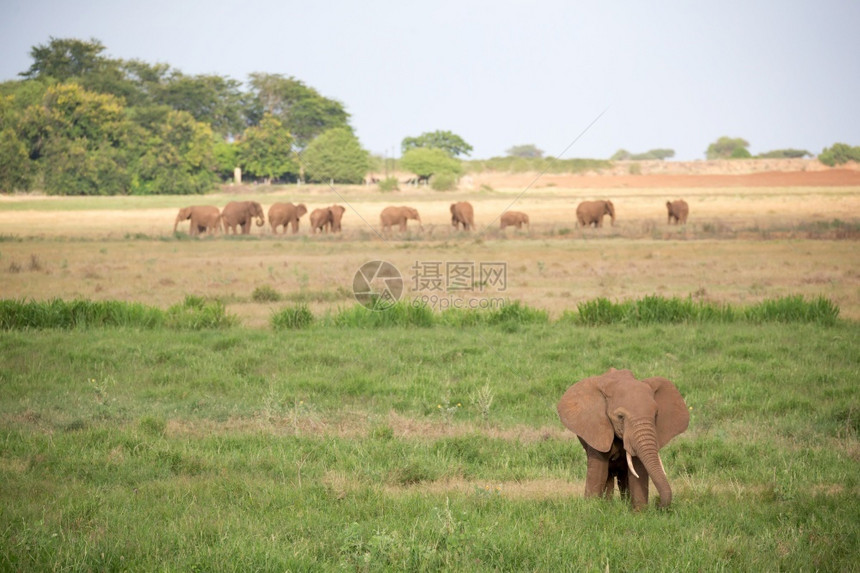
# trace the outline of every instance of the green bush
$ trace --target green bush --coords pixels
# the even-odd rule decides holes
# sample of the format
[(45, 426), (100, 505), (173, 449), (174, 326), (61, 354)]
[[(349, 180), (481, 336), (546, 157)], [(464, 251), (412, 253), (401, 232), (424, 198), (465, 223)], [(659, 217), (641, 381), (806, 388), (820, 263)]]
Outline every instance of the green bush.
[(379, 182), (378, 184), (380, 191), (386, 192), (399, 191), (399, 183), (397, 177), (387, 177)]
[(223, 303), (219, 301), (208, 301), (203, 297), (187, 295), (183, 302), (172, 306), (167, 310), (166, 325), (173, 328), (197, 330), (211, 328), (225, 328), (237, 324), (236, 318), (227, 314)]
[(842, 143), (836, 143), (829, 148), (825, 148), (818, 157), (821, 162), (832, 167), (839, 164), (840, 165), (852, 161), (860, 163), (860, 146), (852, 146)]
[(544, 173), (578, 173), (611, 168), (613, 163), (609, 160), (575, 158), (569, 159), (557, 159), (549, 157), (530, 158), (514, 157), (495, 157), (485, 160), (474, 160), (463, 162), (467, 173), (479, 173), (483, 171), (508, 172), (521, 172), (532, 171)]
[(431, 178), (430, 183), (431, 188), (437, 191), (450, 191), (455, 189), (457, 184), (457, 176), (452, 173), (444, 172), (446, 173), (438, 173)]
[(306, 304), (299, 304), (281, 310), (273, 314), (270, 320), (270, 324), (274, 330), (300, 329), (310, 326), (314, 320), (314, 316)]
[(252, 294), (252, 300), (256, 302), (277, 302), (283, 299), (281, 294), (277, 292), (274, 288), (268, 285), (263, 285), (255, 288)]
[(803, 158), (807, 156), (812, 156), (813, 154), (806, 150), (802, 150), (790, 148), (784, 149), (774, 150), (756, 155), (759, 158), (773, 158), (777, 159), (792, 158)]

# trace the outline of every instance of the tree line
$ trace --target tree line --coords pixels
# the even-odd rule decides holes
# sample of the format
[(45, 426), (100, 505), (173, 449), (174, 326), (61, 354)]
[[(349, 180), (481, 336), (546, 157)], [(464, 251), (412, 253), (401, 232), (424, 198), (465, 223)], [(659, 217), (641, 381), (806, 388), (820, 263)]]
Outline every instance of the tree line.
[[(250, 74), (245, 85), (235, 79), (212, 74), (188, 75), (166, 64), (110, 58), (100, 40), (52, 39), (31, 49), (32, 65), (16, 79), (0, 83), (0, 192), (39, 190), (58, 195), (199, 194), (213, 189), (219, 182), (232, 179), (237, 166), (246, 179), (268, 182), (316, 182), (361, 183), (369, 171), (381, 171), (382, 159), (371, 157), (357, 139), (343, 103), (324, 96), (294, 77), (258, 72)], [(435, 131), (402, 140), (399, 167), (415, 174), (418, 181), (434, 181), (436, 189), (451, 189), (465, 169), (460, 156), (468, 156), (473, 147), (451, 131)], [(706, 158), (747, 158), (749, 143), (740, 138), (721, 137), (707, 148)], [(830, 166), (860, 159), (860, 148), (838, 143), (822, 152), (819, 159)], [(666, 159), (674, 156), (674, 149), (656, 149), (637, 154), (621, 149), (610, 160)], [(543, 160), (543, 151), (530, 144), (509, 148), (508, 159)], [(772, 151), (757, 157), (806, 157), (811, 152), (788, 149)]]
[(269, 181), (362, 181), (369, 167), (369, 154), (362, 148), (349, 123), (350, 116), (341, 102), (324, 96), (298, 79), (277, 74), (252, 73), (245, 89), (239, 81), (218, 75), (188, 75), (166, 64), (110, 58), (99, 40), (54, 39), (31, 49), (32, 65), (15, 80), (0, 83), (0, 191), (41, 189), (50, 194), (102, 195), (125, 194), (190, 194), (207, 192), (221, 180), (231, 179), (235, 167), (240, 166), (248, 178)]

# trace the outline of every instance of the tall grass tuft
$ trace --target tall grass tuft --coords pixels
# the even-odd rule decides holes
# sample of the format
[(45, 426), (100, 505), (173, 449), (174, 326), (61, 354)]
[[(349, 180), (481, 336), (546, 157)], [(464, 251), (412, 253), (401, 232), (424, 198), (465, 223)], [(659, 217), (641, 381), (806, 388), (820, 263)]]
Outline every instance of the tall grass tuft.
[(519, 325), (542, 323), (544, 324), (549, 322), (549, 316), (546, 311), (530, 307), (518, 301), (508, 302), (499, 308), (488, 311), (487, 322), (490, 324), (521, 324)]
[(272, 314), (270, 320), (270, 324), (274, 330), (301, 329), (309, 326), (314, 322), (314, 317), (307, 305), (303, 303), (288, 307)]
[(277, 302), (282, 300), (282, 295), (269, 285), (263, 285), (255, 288), (251, 296), (252, 300), (256, 302)]
[(429, 327), (434, 324), (434, 313), (429, 306), (421, 304), (412, 304), (401, 301), (384, 310), (378, 311), (369, 310), (363, 306), (358, 305), (339, 311), (333, 318), (333, 324), (337, 326), (369, 328), (396, 326), (406, 326)]
[(603, 297), (579, 303), (576, 314), (566, 313), (563, 317), (578, 324), (592, 326), (614, 324), (643, 325), (648, 324), (713, 323), (729, 323), (744, 321), (756, 323), (767, 322), (812, 322), (828, 325), (835, 323), (839, 313), (839, 307), (828, 299), (821, 297), (808, 301), (799, 295), (764, 301), (746, 308), (737, 309), (728, 304), (712, 303), (675, 297), (669, 298), (653, 295), (637, 300), (630, 300), (614, 303)]
[(197, 330), (213, 328), (225, 328), (236, 325), (238, 321), (234, 316), (227, 315), (224, 304), (216, 300), (207, 300), (201, 296), (187, 295), (183, 302), (172, 306), (168, 309), (166, 322), (168, 326), (173, 328)]
[(746, 319), (754, 323), (769, 322), (792, 323), (816, 323), (826, 325), (834, 325), (839, 315), (839, 307), (825, 297), (820, 296), (810, 301), (805, 300), (802, 295), (794, 295), (760, 302), (747, 308), (744, 313)]
[(31, 328), (36, 329), (56, 328), (63, 329), (122, 326), (145, 328), (155, 328), (164, 325), (164, 315), (161, 310), (141, 304), (122, 301), (98, 301), (78, 300), (66, 301), (59, 299), (44, 301), (33, 301), (2, 299), (0, 303), (0, 329), (6, 330)]

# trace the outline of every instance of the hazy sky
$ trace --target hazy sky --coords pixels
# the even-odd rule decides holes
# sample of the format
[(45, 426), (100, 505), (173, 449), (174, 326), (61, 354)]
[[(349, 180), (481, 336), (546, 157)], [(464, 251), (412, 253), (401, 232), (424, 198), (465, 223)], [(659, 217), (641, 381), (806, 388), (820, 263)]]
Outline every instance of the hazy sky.
[[(411, 1), (129, 0), (0, 0), (0, 80), (14, 79), (31, 65), (30, 49), (53, 38), (99, 39), (110, 57), (167, 63), (187, 74), (217, 74), (243, 81), (254, 71), (297, 77), (324, 95), (344, 103), (363, 145), (376, 154), (398, 154), (402, 138), (436, 130), (451, 130), (474, 146), (473, 159), (502, 155), (513, 145), (534, 144), (552, 156), (575, 157), (607, 158), (620, 148), (635, 152), (671, 147), (679, 160), (702, 159), (708, 145), (722, 135), (747, 138), (752, 153), (791, 147), (817, 152), (838, 141), (860, 146), (860, 3), (854, 0), (685, 2), (656, 0), (632, 2), (424, 0)], [(571, 147), (577, 136), (606, 111)]]

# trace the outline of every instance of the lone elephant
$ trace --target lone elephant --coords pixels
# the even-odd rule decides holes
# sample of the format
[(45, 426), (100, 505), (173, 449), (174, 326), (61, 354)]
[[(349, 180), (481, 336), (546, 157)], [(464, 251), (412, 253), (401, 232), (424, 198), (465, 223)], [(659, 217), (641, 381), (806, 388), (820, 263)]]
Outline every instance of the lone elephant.
[(241, 229), (241, 234), (250, 234), (251, 222), (254, 218), (257, 218), (257, 226), (264, 226), (265, 219), (262, 207), (258, 202), (252, 201), (244, 201), (242, 202), (229, 202), (222, 211), (221, 216), (225, 229), (225, 233), (231, 230), (234, 234), (238, 233), (237, 228)]
[(401, 232), (407, 231), (407, 223), (410, 219), (418, 221), (420, 227), (423, 231), (423, 226), (421, 222), (420, 216), (417, 210), (408, 206), (388, 206), (381, 211), (380, 216), (380, 222), (383, 231), (390, 231), (393, 225), (398, 225)]
[(175, 219), (174, 234), (180, 221), (190, 220), (189, 235), (194, 236), (204, 232), (212, 234), (217, 230), (221, 230), (221, 214), (219, 209), (215, 206), (205, 206), (192, 206), (181, 208)]
[(518, 229), (521, 229), (523, 225), (529, 226), (529, 217), (526, 213), (518, 211), (507, 211), (501, 215), (501, 222), (500, 226), (502, 230), (509, 226), (514, 226)]
[(278, 234), (278, 227), (283, 226), (283, 233), (286, 234), (287, 226), (291, 225), (293, 234), (297, 234), (300, 223), (300, 218), (307, 213), (307, 207), (303, 204), (295, 205), (291, 202), (287, 203), (275, 203), (269, 208), (268, 215), (269, 222), (271, 226), (273, 234)]
[(660, 497), (659, 507), (667, 507), (671, 503), (672, 493), (659, 452), (672, 438), (686, 430), (689, 422), (689, 412), (682, 396), (674, 384), (665, 378), (658, 377), (636, 380), (631, 371), (611, 369), (602, 375), (583, 379), (571, 386), (560, 399), (557, 408), (562, 424), (577, 435), (586, 453), (587, 465), (585, 497), (612, 497), (616, 480), (621, 495), (630, 499), (634, 511), (648, 506), (649, 478), (653, 481)]
[(603, 216), (609, 214), (611, 218), (611, 223), (614, 227), (615, 217), (615, 211), (613, 203), (608, 200), (598, 200), (596, 201), (586, 201), (582, 202), (577, 206), (576, 213), (579, 225), (584, 227), (593, 225), (596, 227), (603, 227)]
[(667, 224), (671, 224), (674, 220), (675, 224), (686, 224), (689, 211), (689, 207), (686, 201), (682, 199), (674, 201), (667, 201), (666, 205), (668, 213)]
[(450, 209), (452, 216), (452, 225), (454, 228), (459, 230), (460, 224), (466, 231), (474, 229), (474, 215), (472, 205), (468, 202), (458, 202), (450, 204)]

